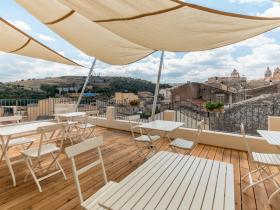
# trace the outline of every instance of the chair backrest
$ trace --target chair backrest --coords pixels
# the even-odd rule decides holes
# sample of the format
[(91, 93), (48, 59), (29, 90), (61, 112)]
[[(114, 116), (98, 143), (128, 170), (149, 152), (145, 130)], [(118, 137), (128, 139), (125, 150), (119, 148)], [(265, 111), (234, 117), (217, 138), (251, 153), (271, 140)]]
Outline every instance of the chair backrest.
[(64, 123), (56, 123), (56, 124), (44, 126), (39, 127), (37, 130), (41, 137), (40, 138), (39, 147), (37, 156), (40, 158), (42, 145), (52, 142), (54, 142), (58, 144), (60, 144), (60, 150), (62, 150), (63, 143), (65, 136), (66, 124)]
[[(128, 117), (130, 127), (131, 133), (133, 137), (134, 139), (135, 137), (134, 129), (138, 127), (140, 124), (140, 115), (132, 115)], [(140, 128), (140, 132), (142, 136), (142, 131)]]
[(251, 157), (251, 150), (247, 139), (246, 138), (245, 130), (244, 125), (245, 124), (241, 123), (240, 128), (242, 138), (245, 144), (247, 150), (249, 154), (250, 159)]
[[(101, 153), (100, 147), (103, 143), (103, 137), (99, 136), (100, 137), (95, 137), (84, 141), (82, 142), (66, 148), (65, 151), (67, 155), (71, 160), (72, 164), (72, 168), (75, 181), (79, 197), (81, 204), (84, 200), (82, 195), (81, 188), (78, 176), (99, 164), (101, 164), (102, 168), (102, 171), (104, 178), (105, 183), (107, 183), (107, 177)], [(75, 157), (90, 150), (97, 148), (99, 159), (79, 169), (78, 170), (76, 164), (75, 160)]]

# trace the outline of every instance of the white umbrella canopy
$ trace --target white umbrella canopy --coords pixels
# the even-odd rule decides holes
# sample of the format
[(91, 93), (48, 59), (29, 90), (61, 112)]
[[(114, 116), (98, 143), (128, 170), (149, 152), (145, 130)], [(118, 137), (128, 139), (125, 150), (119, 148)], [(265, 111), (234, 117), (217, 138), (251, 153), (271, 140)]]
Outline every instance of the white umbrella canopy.
[(54, 62), (70, 65), (77, 66), (81, 66), (73, 61), (67, 58), (46, 46), (22, 31), (7, 21), (0, 17), (0, 51), (31, 57)]

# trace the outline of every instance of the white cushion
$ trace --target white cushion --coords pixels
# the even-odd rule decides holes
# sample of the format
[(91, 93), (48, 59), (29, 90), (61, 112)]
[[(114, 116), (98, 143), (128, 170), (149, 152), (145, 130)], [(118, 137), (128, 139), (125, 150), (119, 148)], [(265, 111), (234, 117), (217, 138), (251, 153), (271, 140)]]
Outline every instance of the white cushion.
[(150, 136), (150, 139), (148, 135), (142, 135), (140, 136), (135, 138), (136, 141), (148, 142), (152, 141), (152, 142), (160, 139), (160, 136), (154, 135), (155, 136)]
[[(52, 144), (45, 144), (47, 145), (42, 145), (41, 150), (41, 154), (40, 154), (41, 156), (52, 153), (53, 152), (59, 151), (59, 149), (56, 145)], [(32, 148), (22, 151), (23, 154), (30, 157), (37, 157), (38, 155), (38, 149), (40, 148), (36, 147), (38, 148)]]
[(81, 204), (83, 208), (87, 209), (88, 210), (99, 210), (104, 209), (98, 203), (100, 198), (105, 195), (105, 194), (111, 190), (116, 186), (118, 185), (118, 183), (111, 181), (109, 182), (86, 200)]
[(169, 144), (171, 145), (169, 146), (173, 146), (185, 149), (190, 149), (194, 146), (194, 142), (192, 141), (187, 140), (179, 138), (177, 138)]
[[(9, 141), (9, 145), (8, 145), (9, 147), (25, 144), (30, 143), (35, 141), (37, 139), (29, 138), (22, 137), (20, 138), (12, 139)], [(2, 141), (0, 141), (0, 145), (2, 145)]]

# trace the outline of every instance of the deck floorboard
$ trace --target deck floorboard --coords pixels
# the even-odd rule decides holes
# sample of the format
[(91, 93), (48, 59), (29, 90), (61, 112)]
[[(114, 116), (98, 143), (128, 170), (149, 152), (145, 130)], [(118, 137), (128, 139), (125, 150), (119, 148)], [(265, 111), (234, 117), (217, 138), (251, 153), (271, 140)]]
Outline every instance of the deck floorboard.
[[(43, 193), (39, 193), (34, 182), (30, 176), (27, 182), (22, 182), (27, 171), (26, 167), (23, 162), (14, 166), (18, 187), (13, 187), (10, 175), (5, 164), (0, 164), (0, 210), (27, 210), (68, 210), (72, 209), (81, 210), (72, 174), (71, 163), (63, 153), (60, 160), (67, 175), (67, 181), (59, 174), (48, 179), (42, 182)], [(212, 146), (199, 144), (193, 150), (192, 155), (215, 160), (231, 163), (234, 165), (235, 204), (236, 210), (253, 210), (262, 209), (273, 210), (280, 209), (280, 195), (277, 195), (271, 207), (268, 202), (268, 197), (275, 189), (274, 185), (269, 182), (265, 183), (247, 191), (244, 195), (241, 190), (248, 182), (248, 180), (241, 180), (241, 177), (247, 173), (251, 169), (257, 167), (249, 161), (246, 152)], [(129, 132), (103, 128), (97, 128), (97, 135), (103, 135), (104, 139), (104, 144), (102, 147), (102, 152), (105, 166), (109, 180), (119, 182), (137, 168), (145, 161), (144, 158), (139, 156), (137, 152), (137, 148), (133, 142)], [(104, 185), (100, 168), (97, 167), (84, 174), (80, 177), (82, 189), (85, 197), (86, 198), (93, 194)], [(97, 153), (94, 151), (81, 155), (77, 160), (77, 164), (81, 166), (87, 163), (92, 159), (97, 158)], [(167, 150), (171, 151), (167, 143), (163, 142), (160, 150)], [(19, 156), (18, 151), (12, 150), (10, 155)], [(178, 149), (179, 152), (185, 155), (186, 151)], [(279, 169), (271, 168), (274, 172)]]

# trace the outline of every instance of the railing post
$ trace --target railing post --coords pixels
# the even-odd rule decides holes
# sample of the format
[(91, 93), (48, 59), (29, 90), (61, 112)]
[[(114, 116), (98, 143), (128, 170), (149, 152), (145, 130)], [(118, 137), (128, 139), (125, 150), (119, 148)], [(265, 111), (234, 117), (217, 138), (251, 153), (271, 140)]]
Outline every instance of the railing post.
[(164, 110), (163, 116), (163, 120), (170, 121), (176, 121), (175, 116), (175, 111), (173, 110), (166, 110), (165, 112)]
[(111, 106), (108, 106), (106, 110), (106, 114), (107, 118), (108, 121), (112, 121), (115, 120), (115, 107)]

